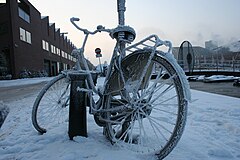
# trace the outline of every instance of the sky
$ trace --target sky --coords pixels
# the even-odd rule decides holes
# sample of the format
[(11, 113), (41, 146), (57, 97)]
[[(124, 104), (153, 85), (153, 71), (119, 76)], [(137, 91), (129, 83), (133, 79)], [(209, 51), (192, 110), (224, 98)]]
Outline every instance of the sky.
[[(171, 40), (174, 46), (180, 46), (184, 40), (188, 40), (194, 46), (204, 46), (205, 41), (212, 40), (216, 41), (220, 46), (235, 41), (240, 40), (240, 0), (158, 0), (126, 0), (125, 24), (134, 28), (137, 34), (135, 42), (136, 42), (151, 34), (157, 34), (162, 40)], [(117, 14), (117, 0), (50, 0), (29, 0), (41, 14), (43, 16), (49, 16), (50, 23), (55, 23), (57, 28), (60, 28), (61, 32), (68, 32), (67, 36), (77, 47), (81, 47), (83, 38), (83, 34), (75, 29), (69, 20), (72, 17), (79, 17), (80, 19), (79, 25), (90, 30), (96, 29), (96, 26), (100, 24), (108, 28), (114, 28), (118, 25)], [(102, 49), (102, 56), (101, 61), (107, 61), (109, 62), (115, 41), (110, 38), (107, 33), (102, 33), (90, 38), (85, 50), (85, 57), (90, 60), (94, 65), (98, 64), (98, 60), (95, 56), (94, 50), (98, 47)]]

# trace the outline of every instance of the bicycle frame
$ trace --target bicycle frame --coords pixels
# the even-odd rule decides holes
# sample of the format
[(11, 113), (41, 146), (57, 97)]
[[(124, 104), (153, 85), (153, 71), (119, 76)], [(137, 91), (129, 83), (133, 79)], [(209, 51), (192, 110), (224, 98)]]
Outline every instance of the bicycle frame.
[[(75, 27), (79, 30), (84, 32), (85, 35), (81, 49), (73, 50), (72, 54), (77, 60), (76, 65), (75, 63), (75, 68), (77, 71), (87, 73), (88, 77), (87, 78), (87, 85), (90, 85), (86, 88), (93, 90), (91, 91), (97, 94), (101, 94), (96, 88), (93, 81), (93, 78), (90, 71), (86, 60), (84, 56), (84, 51), (87, 40), (89, 35), (93, 35), (99, 32), (106, 32), (110, 33), (110, 37), (112, 33), (112, 39), (113, 37), (113, 29), (106, 29), (102, 26), (99, 25), (95, 31), (93, 32), (88, 31), (87, 29), (83, 29), (78, 26), (75, 22), (80, 20), (77, 18), (71, 18), (70, 20)], [(121, 38), (119, 38), (116, 43), (113, 54), (111, 59), (110, 64), (107, 71), (106, 80), (105, 80), (106, 82), (111, 74), (114, 62), (117, 56), (117, 52), (119, 51), (118, 47), (120, 46), (120, 53), (123, 53), (123, 48), (124, 50), (126, 41), (121, 40)], [(125, 4), (125, 0), (118, 0), (118, 5), (119, 21), (119, 25), (123, 25), (125, 24), (124, 20)], [(121, 32), (117, 33), (119, 34), (118, 37), (121, 37), (123, 33)], [(80, 62), (81, 63), (83, 63), (84, 68), (81, 68)], [(123, 54), (121, 54), (122, 57), (126, 56)], [(70, 72), (66, 73), (69, 74), (69, 73)]]
[[(90, 94), (89, 95), (92, 100), (92, 92), (96, 93), (101, 97), (108, 92), (106, 89), (106, 85), (113, 71), (117, 69), (121, 78), (125, 84), (123, 73), (121, 67), (121, 62), (124, 57), (126, 57), (126, 51), (130, 54), (136, 50), (143, 49), (147, 48), (151, 50), (151, 53), (147, 64), (139, 80), (141, 82), (143, 78), (147, 71), (146, 69), (149, 67), (151, 59), (152, 59), (158, 47), (164, 45), (168, 47), (168, 52), (171, 52), (172, 48), (171, 42), (167, 41), (163, 41), (159, 39), (157, 35), (152, 35), (135, 44), (125, 48), (126, 43), (130, 43), (134, 40), (136, 35), (134, 29), (128, 26), (125, 26), (124, 11), (125, 13), (125, 0), (117, 0), (118, 6), (118, 16), (119, 24), (117, 28), (111, 29), (106, 29), (102, 25), (97, 26), (97, 30), (92, 32), (87, 30), (88, 29), (83, 29), (76, 24), (75, 21), (79, 21), (79, 18), (71, 18), (70, 21), (78, 30), (82, 31), (85, 35), (81, 48), (73, 50), (72, 55), (77, 58), (76, 67), (77, 72), (83, 72), (87, 74), (87, 89)], [(84, 56), (84, 49), (88, 39), (88, 36), (95, 34), (99, 32), (107, 32), (112, 38), (116, 39), (116, 43), (113, 52), (107, 72), (102, 92), (96, 88), (94, 84), (92, 75), (87, 64), (87, 62)], [(102, 109), (101, 103), (96, 104), (95, 102), (94, 105), (90, 99), (90, 106), (93, 112), (95, 111), (97, 112)], [(83, 63), (84, 68), (81, 68), (80, 63)], [(153, 43), (150, 45), (147, 43)], [(137, 86), (141, 85), (141, 83)]]
[[(32, 113), (32, 120), (34, 128), (41, 134), (45, 133), (54, 126), (58, 126), (59, 122), (65, 124), (68, 118), (66, 112), (70, 112), (71, 108), (79, 107), (85, 110), (85, 107), (89, 107), (89, 113), (94, 115), (94, 119), (97, 125), (103, 128), (103, 132), (107, 139), (113, 144), (132, 149), (140, 153), (153, 153), (161, 160), (171, 152), (178, 142), (183, 132), (186, 123), (188, 102), (191, 97), (188, 82), (183, 71), (171, 53), (172, 49), (171, 41), (163, 41), (156, 35), (151, 35), (137, 43), (126, 47), (126, 43), (131, 43), (135, 39), (136, 34), (133, 28), (125, 25), (124, 17), (125, 7), (125, 0), (117, 0), (119, 24), (116, 28), (108, 29), (100, 25), (92, 32), (79, 27), (75, 22), (80, 20), (77, 18), (71, 18), (71, 22), (76, 28), (84, 33), (84, 37), (82, 45), (80, 49), (73, 49), (72, 56), (78, 59), (73, 70), (67, 70), (49, 82), (41, 91), (38, 95), (34, 103)], [(116, 42), (103, 86), (102, 91), (94, 85), (92, 73), (95, 71), (90, 71), (87, 61), (84, 56), (84, 51), (89, 35), (93, 35), (99, 32), (107, 32)], [(81, 78), (82, 72), (86, 77), (85, 84), (74, 82), (75, 78), (71, 77)], [(77, 92), (86, 92), (81, 96), (71, 96)], [(82, 98), (86, 98), (84, 104), (74, 103), (82, 100)], [(75, 112), (78, 118), (80, 112)], [(70, 98), (73, 103), (69, 104)], [(73, 138), (69, 133), (70, 139)], [(166, 51), (161, 47), (165, 47)]]

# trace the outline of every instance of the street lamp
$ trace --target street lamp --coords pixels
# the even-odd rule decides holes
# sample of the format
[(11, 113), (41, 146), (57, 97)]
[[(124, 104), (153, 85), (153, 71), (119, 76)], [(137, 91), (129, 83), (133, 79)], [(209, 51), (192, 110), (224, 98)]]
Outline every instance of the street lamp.
[(101, 50), (100, 48), (96, 48), (95, 50), (96, 56), (96, 58), (99, 58), (99, 62), (101, 74), (103, 74), (101, 63), (100, 58), (102, 57)]

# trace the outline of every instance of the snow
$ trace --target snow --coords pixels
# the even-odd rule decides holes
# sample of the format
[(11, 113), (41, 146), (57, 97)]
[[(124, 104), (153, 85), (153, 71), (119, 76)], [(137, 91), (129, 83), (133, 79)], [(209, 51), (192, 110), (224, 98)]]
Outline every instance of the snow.
[(0, 129), (2, 125), (9, 112), (9, 108), (2, 102), (0, 100)]
[(180, 77), (181, 83), (182, 83), (184, 87), (184, 92), (185, 96), (189, 102), (190, 101), (192, 100), (192, 99), (190, 91), (190, 87), (185, 74), (183, 70), (178, 64), (176, 60), (173, 55), (174, 54), (171, 54), (169, 53), (164, 56), (170, 61), (174, 68), (177, 72), (181, 78)]
[(34, 84), (42, 82), (45, 82), (50, 80), (54, 78), (55, 77), (42, 77), (40, 78), (29, 78), (23, 79), (7, 80), (0, 80), (0, 87), (5, 87), (16, 86), (21, 85)]
[[(148, 155), (142, 155), (138, 153), (111, 145), (111, 143), (106, 139), (102, 133), (102, 128), (98, 127), (95, 123), (92, 116), (88, 114), (88, 137), (75, 137), (74, 141), (70, 141), (68, 135), (68, 126), (62, 127), (57, 127), (43, 135), (40, 135), (36, 132), (31, 123), (31, 113), (33, 102), (37, 95), (33, 94), (32, 96), (8, 103), (3, 105), (10, 107), (10, 112), (0, 130), (0, 160), (7, 160), (14, 159), (29, 160), (40, 159), (44, 160), (48, 159), (69, 160), (81, 159), (98, 160), (120, 160), (124, 159), (131, 160), (136, 160), (155, 159), (155, 157)], [(193, 90), (191, 90), (192, 94), (192, 103), (190, 103), (188, 113), (188, 120), (183, 135), (175, 149), (164, 159), (169, 160), (201, 160), (205, 159), (212, 160), (236, 160), (240, 159), (240, 106), (239, 107), (240, 99)], [(30, 79), (25, 79), (25, 80), (18, 82), (9, 81), (9, 85), (7, 82), (1, 82), (0, 86), (9, 86), (18, 84), (33, 83), (34, 80)]]
[(213, 75), (208, 77), (204, 75), (199, 75), (201, 76), (189, 76), (188, 77), (187, 76), (188, 80), (197, 81), (210, 82), (214, 82), (229, 81), (233, 81), (239, 79), (240, 77), (231, 76), (221, 75)]
[(235, 81), (233, 80), (238, 79), (233, 76), (218, 75), (214, 75), (212, 76), (208, 77), (204, 77), (206, 78), (202, 81), (206, 82), (210, 82), (223, 81)]

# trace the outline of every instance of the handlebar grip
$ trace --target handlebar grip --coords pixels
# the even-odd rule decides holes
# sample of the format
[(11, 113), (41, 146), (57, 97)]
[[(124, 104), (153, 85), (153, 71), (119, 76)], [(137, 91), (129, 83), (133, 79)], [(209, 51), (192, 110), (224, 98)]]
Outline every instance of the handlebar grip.
[(79, 21), (81, 19), (74, 17), (73, 17), (69, 20), (72, 21)]

